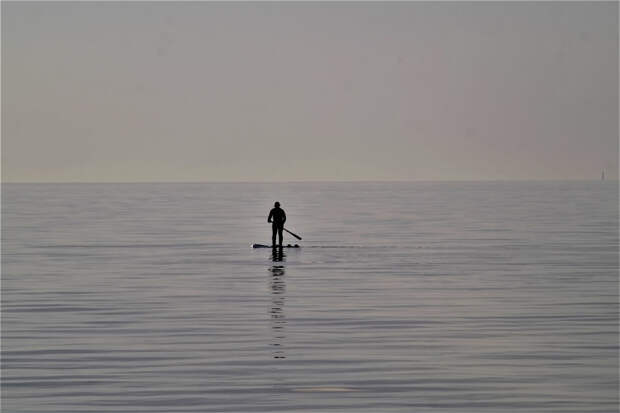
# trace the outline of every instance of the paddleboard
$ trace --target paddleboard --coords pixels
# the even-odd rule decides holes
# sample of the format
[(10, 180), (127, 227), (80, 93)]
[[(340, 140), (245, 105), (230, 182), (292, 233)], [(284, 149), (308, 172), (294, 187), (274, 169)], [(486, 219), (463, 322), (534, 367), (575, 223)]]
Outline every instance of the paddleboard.
[[(252, 244), (252, 248), (274, 248), (270, 245), (258, 244), (254, 243), (256, 244)], [(290, 244), (286, 244), (288, 245), (283, 245), (282, 248), (302, 248), (297, 244), (292, 245)], [(279, 248), (279, 247), (280, 246), (276, 247)]]

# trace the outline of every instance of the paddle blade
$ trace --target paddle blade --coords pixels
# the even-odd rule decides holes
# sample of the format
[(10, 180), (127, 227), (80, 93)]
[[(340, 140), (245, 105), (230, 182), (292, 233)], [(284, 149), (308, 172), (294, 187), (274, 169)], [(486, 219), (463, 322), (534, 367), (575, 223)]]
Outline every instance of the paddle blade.
[(302, 240), (302, 238), (296, 234), (290, 231), (285, 228), (283, 228), (284, 230), (285, 231), (293, 236), (299, 240)]

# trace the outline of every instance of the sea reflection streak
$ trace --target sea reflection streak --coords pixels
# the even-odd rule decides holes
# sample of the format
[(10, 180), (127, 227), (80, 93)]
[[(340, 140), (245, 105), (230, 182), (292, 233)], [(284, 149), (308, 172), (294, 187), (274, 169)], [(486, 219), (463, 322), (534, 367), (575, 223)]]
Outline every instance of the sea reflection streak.
[(271, 276), (270, 282), (271, 292), (271, 306), (270, 311), (271, 321), (271, 325), (273, 337), (272, 343), (273, 351), (272, 355), (274, 359), (285, 359), (284, 342), (286, 338), (285, 332), (286, 318), (285, 320), (284, 306), (286, 298), (285, 267), (283, 264), (286, 256), (282, 248), (273, 248), (272, 252), (271, 259), (274, 264), (269, 269)]

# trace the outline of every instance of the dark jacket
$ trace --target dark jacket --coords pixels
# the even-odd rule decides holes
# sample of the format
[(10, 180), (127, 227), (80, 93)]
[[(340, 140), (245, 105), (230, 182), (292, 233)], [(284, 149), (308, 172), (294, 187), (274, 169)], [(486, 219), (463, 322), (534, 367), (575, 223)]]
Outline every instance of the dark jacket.
[(273, 207), (269, 213), (268, 222), (273, 222), (273, 224), (279, 226), (283, 226), (286, 220), (286, 215), (284, 210), (278, 207)]

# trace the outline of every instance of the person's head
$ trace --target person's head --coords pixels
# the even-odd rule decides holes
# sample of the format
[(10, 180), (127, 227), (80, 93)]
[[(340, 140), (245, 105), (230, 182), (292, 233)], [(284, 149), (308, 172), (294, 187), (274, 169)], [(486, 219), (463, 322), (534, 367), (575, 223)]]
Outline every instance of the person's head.
[(276, 201), (274, 204), (274, 207), (279, 208), (280, 207), (280, 203)]

